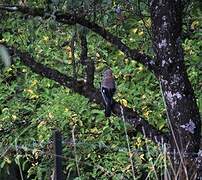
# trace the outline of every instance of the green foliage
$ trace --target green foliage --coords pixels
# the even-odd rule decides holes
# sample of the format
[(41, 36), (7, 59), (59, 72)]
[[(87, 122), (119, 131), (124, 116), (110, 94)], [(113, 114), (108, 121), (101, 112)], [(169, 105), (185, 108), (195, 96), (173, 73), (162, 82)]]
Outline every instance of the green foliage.
[[(122, 119), (115, 117), (105, 118), (102, 109), (95, 104), (91, 103), (85, 98), (59, 85), (55, 82), (37, 75), (21, 63), (16, 56), (13, 66), (2, 70), (0, 77), (0, 151), (0, 180), (3, 173), (9, 171), (9, 167), (15, 164), (21, 169), (26, 179), (49, 179), (52, 174), (54, 155), (52, 141), (52, 133), (55, 128), (60, 129), (63, 135), (63, 171), (67, 177), (77, 179), (77, 163), (81, 175), (80, 179), (132, 179), (131, 163), (128, 157), (132, 157), (135, 167), (136, 180), (146, 173), (151, 179), (155, 179), (155, 173), (163, 172), (165, 157), (153, 143), (145, 139), (127, 124), (132, 155), (129, 154)], [(88, 31), (88, 55), (96, 61), (95, 84), (99, 87), (101, 74), (107, 63), (112, 69), (116, 78), (117, 88), (115, 99), (130, 107), (135, 107), (142, 115), (146, 119), (160, 130), (167, 131), (166, 117), (158, 83), (153, 75), (141, 65), (127, 58), (123, 54), (94, 33)], [(75, 28), (55, 22), (52, 18), (44, 20), (38, 17), (25, 17), (21, 14), (6, 13), (5, 18), (0, 22), (4, 31), (0, 40), (16, 46), (20, 49), (30, 53), (37, 61), (68, 75), (72, 75), (72, 59), (69, 45), (62, 47), (63, 42), (70, 41)], [(131, 12), (123, 11), (126, 20), (122, 20), (114, 13), (114, 8), (118, 5), (123, 9), (129, 6), (121, 1), (111, 1), (101, 0), (99, 8), (104, 7), (105, 15), (98, 9), (97, 19), (99, 24), (109, 27), (110, 32), (120, 36), (129, 47), (138, 49), (153, 56), (148, 30), (151, 25), (150, 18), (146, 17), (142, 20), (141, 18), (135, 19)], [(189, 76), (195, 91), (200, 109), (202, 111), (201, 76), (201, 49), (202, 43), (198, 40), (201, 35), (201, 25), (196, 17), (192, 18), (192, 24), (194, 31), (189, 38), (184, 39), (183, 45), (185, 52), (185, 58), (188, 69)], [(28, 5), (43, 7), (48, 3), (41, 0), (28, 1)], [(78, 63), (80, 51), (79, 41), (77, 38), (75, 56)], [(67, 2), (58, 4), (64, 9), (73, 4)], [(83, 67), (78, 66), (80, 78), (83, 74)], [(74, 6), (80, 6), (81, 1), (74, 1)], [(85, 7), (90, 7), (90, 1), (85, 1)], [(76, 153), (73, 144), (74, 139), (76, 143)], [(78, 157), (78, 163), (75, 159), (75, 153)], [(133, 1), (133, 6), (138, 2)], [(143, 14), (147, 15), (146, 9)], [(144, 2), (141, 7), (145, 7)]]

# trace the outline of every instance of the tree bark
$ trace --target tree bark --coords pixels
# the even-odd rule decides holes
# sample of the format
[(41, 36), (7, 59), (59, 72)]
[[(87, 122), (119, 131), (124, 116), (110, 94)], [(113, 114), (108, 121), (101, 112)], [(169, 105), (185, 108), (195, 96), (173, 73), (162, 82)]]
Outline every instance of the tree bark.
[[(183, 5), (180, 0), (151, 0), (150, 5), (152, 25), (153, 41), (153, 46), (156, 56), (156, 64), (159, 70), (159, 79), (167, 112), (167, 118), (171, 132), (171, 136), (169, 144), (170, 154), (174, 171), (172, 174), (173, 179), (194, 179), (196, 176), (196, 164), (194, 156), (198, 154), (200, 142), (201, 123), (200, 116), (193, 90), (187, 74), (185, 65), (183, 51), (181, 43), (182, 21), (182, 15)], [(173, 157), (175, 153), (176, 157)]]

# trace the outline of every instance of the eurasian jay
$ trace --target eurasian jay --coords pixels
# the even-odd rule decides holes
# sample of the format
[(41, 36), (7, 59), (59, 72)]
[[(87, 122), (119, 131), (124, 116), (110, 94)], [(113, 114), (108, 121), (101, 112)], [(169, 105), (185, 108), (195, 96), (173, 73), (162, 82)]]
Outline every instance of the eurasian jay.
[(113, 106), (113, 96), (116, 90), (114, 76), (113, 78), (112, 70), (110, 69), (108, 69), (103, 72), (103, 77), (101, 85), (101, 91), (102, 97), (104, 101), (105, 109), (105, 117), (110, 117)]

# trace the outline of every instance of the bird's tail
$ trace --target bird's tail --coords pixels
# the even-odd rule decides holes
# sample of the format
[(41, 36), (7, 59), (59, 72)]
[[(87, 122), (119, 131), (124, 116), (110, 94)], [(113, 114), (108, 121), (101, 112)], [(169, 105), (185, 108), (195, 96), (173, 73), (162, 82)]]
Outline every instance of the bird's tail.
[(109, 104), (105, 106), (105, 117), (110, 117), (111, 116), (111, 112), (114, 104), (112, 99)]
[(105, 108), (105, 117), (110, 117), (111, 115), (111, 105), (107, 105)]

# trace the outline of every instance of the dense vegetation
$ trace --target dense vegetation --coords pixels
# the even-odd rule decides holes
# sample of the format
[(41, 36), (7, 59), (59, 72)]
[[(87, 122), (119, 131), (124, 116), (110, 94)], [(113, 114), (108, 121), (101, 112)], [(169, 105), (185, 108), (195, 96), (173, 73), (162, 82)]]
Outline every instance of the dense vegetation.
[[(66, 177), (86, 179), (110, 179), (132, 179), (132, 166), (134, 166), (135, 178), (146, 178), (155, 179), (159, 174), (164, 172), (167, 161), (162, 147), (158, 147), (129, 125), (124, 123), (122, 119), (114, 116), (108, 118), (104, 117), (103, 108), (53, 81), (36, 74), (21, 62), (19, 58), (14, 56), (12, 65), (6, 68), (1, 63), (0, 86), (0, 155), (0, 176), (5, 177), (11, 166), (16, 164), (24, 179), (48, 179), (53, 173), (53, 160), (54, 156), (53, 145), (53, 129), (59, 129), (63, 134), (63, 170)], [(99, 36), (87, 29), (83, 29), (80, 25), (72, 26), (56, 22), (53, 17), (45, 20), (39, 17), (31, 17), (18, 13), (1, 12), (0, 41), (16, 47), (31, 54), (36, 61), (70, 76), (73, 72), (73, 64), (76, 64), (78, 78), (82, 78), (85, 72), (83, 66), (78, 63), (81, 51), (79, 33), (84, 30), (87, 32), (88, 56), (94, 60), (96, 68), (95, 75), (95, 83), (98, 88), (104, 70), (108, 65), (112, 69), (116, 79), (117, 89), (115, 99), (128, 107), (135, 108), (146, 119), (160, 130), (167, 132), (166, 113), (158, 83), (153, 75), (140, 64), (124, 56), (122, 52), (118, 50)], [(141, 9), (141, 14), (132, 13), (128, 8), (128, 4), (122, 1), (102, 1), (96, 13), (96, 17), (88, 17), (92, 21), (96, 18), (97, 22), (122, 39), (128, 46), (139, 50), (153, 56), (150, 34), (151, 21), (145, 4), (133, 1), (134, 13)], [(202, 110), (202, 96), (201, 92), (202, 82), (202, 72), (201, 51), (202, 47), (201, 34), (201, 12), (196, 1), (187, 5), (184, 19), (184, 26), (183, 45), (188, 73), (197, 98), (198, 107)], [(27, 1), (28, 6), (48, 7), (43, 0)], [(60, 4), (59, 8), (76, 8), (82, 6), (76, 1), (69, 3)], [(70, 45), (73, 36), (75, 46), (73, 55)], [(92, 2), (88, 1), (84, 3), (86, 9), (90, 8)], [(122, 14), (117, 12), (120, 7)], [(132, 157), (133, 163), (129, 159)]]

